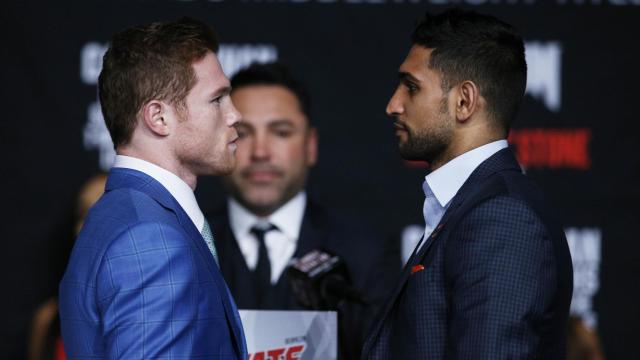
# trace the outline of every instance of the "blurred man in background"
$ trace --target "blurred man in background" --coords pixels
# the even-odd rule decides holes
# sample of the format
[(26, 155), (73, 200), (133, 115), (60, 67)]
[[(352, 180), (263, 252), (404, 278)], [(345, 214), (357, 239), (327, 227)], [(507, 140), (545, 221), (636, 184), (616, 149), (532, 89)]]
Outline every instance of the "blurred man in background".
[[(375, 305), (400, 269), (398, 252), (368, 226), (351, 218), (328, 211), (306, 193), (305, 186), (309, 170), (318, 159), (318, 135), (309, 118), (309, 94), (282, 64), (255, 64), (232, 77), (232, 100), (242, 115), (242, 120), (237, 127), (239, 135), (236, 170), (224, 180), (231, 196), (226, 206), (214, 212), (210, 217), (216, 229), (216, 245), (221, 255), (220, 267), (240, 308), (249, 309), (302, 309), (292, 291), (287, 269), (292, 259), (299, 258), (315, 248), (322, 248), (334, 252), (345, 260), (355, 287), (366, 295)], [(357, 358), (365, 329), (375, 306), (365, 307), (344, 303), (340, 310), (341, 352), (343, 358)]]

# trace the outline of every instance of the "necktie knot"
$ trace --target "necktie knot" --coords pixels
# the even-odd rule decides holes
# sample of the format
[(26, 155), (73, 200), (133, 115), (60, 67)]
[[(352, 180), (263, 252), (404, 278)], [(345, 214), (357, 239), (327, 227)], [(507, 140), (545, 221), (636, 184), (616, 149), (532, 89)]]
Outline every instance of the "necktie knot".
[(258, 223), (250, 229), (250, 233), (254, 235), (258, 240), (258, 241), (262, 243), (264, 242), (264, 238), (267, 233), (273, 230), (277, 230), (276, 226), (270, 223)]

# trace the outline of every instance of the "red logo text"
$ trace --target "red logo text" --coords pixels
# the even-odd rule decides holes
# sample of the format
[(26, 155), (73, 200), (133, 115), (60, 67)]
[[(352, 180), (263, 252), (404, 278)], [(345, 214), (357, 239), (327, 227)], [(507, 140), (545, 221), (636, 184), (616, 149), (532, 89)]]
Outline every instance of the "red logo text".
[(580, 129), (522, 129), (512, 130), (509, 137), (510, 144), (514, 146), (516, 155), (521, 165), (526, 168), (549, 168), (553, 169), (564, 168), (582, 170), (588, 170), (591, 166), (591, 160), (589, 152), (589, 144), (591, 137), (591, 129), (582, 128)]
[(303, 345), (299, 345), (288, 347), (279, 348), (265, 351), (257, 352), (253, 354), (249, 354), (249, 360), (299, 360), (304, 350), (305, 346), (303, 343)]

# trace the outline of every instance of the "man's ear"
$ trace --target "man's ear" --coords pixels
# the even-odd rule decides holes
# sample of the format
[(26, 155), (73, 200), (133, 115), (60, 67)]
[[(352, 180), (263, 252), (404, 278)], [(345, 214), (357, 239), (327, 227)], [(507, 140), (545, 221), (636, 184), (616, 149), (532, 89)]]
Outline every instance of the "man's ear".
[(151, 100), (144, 105), (142, 109), (142, 117), (143, 123), (147, 129), (155, 135), (164, 137), (170, 134), (170, 128), (167, 120), (170, 115), (169, 106), (164, 102), (157, 100)]
[(479, 111), (480, 95), (477, 85), (473, 81), (466, 80), (456, 87), (455, 117), (458, 122), (463, 123), (470, 119), (473, 114)]
[(306, 151), (307, 153), (307, 166), (311, 167), (315, 165), (317, 161), (318, 155), (318, 136), (316, 128), (310, 127), (307, 131)]

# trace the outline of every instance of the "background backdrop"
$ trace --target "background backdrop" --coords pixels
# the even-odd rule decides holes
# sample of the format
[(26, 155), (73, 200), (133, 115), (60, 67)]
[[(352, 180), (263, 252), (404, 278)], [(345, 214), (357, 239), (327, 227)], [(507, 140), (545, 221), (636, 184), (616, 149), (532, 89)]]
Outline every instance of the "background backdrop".
[[(400, 160), (390, 118), (383, 112), (396, 83), (397, 69), (410, 47), (409, 36), (415, 23), (426, 10), (437, 11), (455, 5), (493, 14), (519, 27), (527, 43), (529, 74), (527, 94), (510, 140), (527, 172), (545, 189), (565, 225), (576, 271), (573, 310), (599, 330), (609, 359), (640, 359), (640, 349), (636, 342), (640, 332), (640, 245), (636, 234), (640, 212), (640, 137), (636, 131), (640, 78), (638, 69), (639, 47), (640, 0), (273, 0), (218, 0), (109, 2), (65, 1), (5, 3), (0, 14), (1, 38), (1, 191), (0, 220), (2, 295), (0, 338), (0, 358), (23, 358), (32, 309), (56, 292), (70, 243), (68, 234), (76, 191), (89, 176), (108, 167), (114, 153), (97, 104), (96, 87), (102, 56), (111, 34), (128, 26), (187, 15), (213, 24), (223, 42), (219, 56), (228, 75), (253, 61), (282, 60), (307, 84), (313, 97), (312, 117), (320, 133), (320, 161), (312, 173), (309, 190), (328, 205), (354, 212), (381, 226), (379, 230), (398, 236), (407, 249), (423, 228), (421, 216), (423, 167)], [(225, 198), (216, 178), (200, 180), (197, 194), (202, 208), (212, 207)]]

